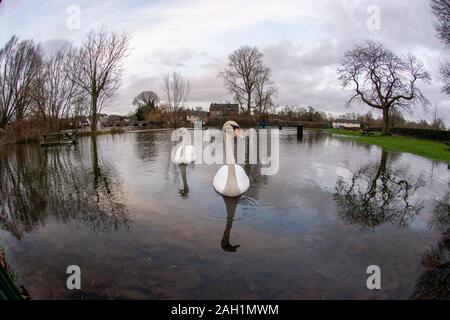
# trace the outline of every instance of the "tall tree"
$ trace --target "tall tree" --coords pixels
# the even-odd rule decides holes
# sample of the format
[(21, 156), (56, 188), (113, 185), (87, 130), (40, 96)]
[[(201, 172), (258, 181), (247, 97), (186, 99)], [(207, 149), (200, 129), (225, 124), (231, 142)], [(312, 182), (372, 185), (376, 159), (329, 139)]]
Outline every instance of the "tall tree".
[(247, 114), (250, 114), (254, 108), (255, 98), (255, 94), (260, 76), (266, 69), (263, 63), (263, 55), (256, 47), (246, 46), (242, 46), (231, 54), (228, 58), (227, 69), (219, 73), (219, 77), (223, 78), (225, 87), (233, 97), (240, 105), (242, 111)]
[(101, 111), (102, 106), (109, 100), (114, 97), (120, 85), (120, 80), (125, 59), (128, 55), (129, 37), (127, 33), (118, 34), (114, 32), (110, 32), (103, 29), (96, 31), (90, 31), (87, 35), (81, 46), (72, 48), (71, 53), (71, 61), (68, 67), (70, 78), (75, 84), (89, 95), (90, 100), (91, 131), (96, 131), (97, 116)]
[(133, 103), (136, 107), (136, 111), (135, 113), (138, 120), (144, 120), (145, 116), (152, 111), (156, 109), (156, 105), (159, 101), (159, 97), (158, 96), (155, 92), (151, 91), (144, 91), (139, 94), (133, 99)]
[(382, 110), (384, 123), (383, 134), (390, 135), (390, 121), (389, 117), (391, 108), (399, 108), (405, 110), (409, 110), (412, 105), (419, 104), (424, 106), (428, 105), (428, 101), (422, 93), (417, 84), (420, 80), (428, 84), (431, 79), (429, 74), (425, 69), (422, 63), (413, 56), (404, 57), (396, 54), (384, 47), (381, 43), (369, 40), (362, 44), (345, 53), (342, 63), (338, 70), (340, 80), (344, 88), (351, 87), (356, 93), (349, 99), (348, 104), (357, 101), (361, 102), (372, 108)]
[(278, 91), (271, 77), (271, 69), (267, 67), (263, 67), (258, 74), (256, 78), (256, 100), (255, 98), (256, 109), (259, 114), (266, 114), (272, 109), (274, 105), (273, 98), (277, 95)]
[(179, 72), (174, 71), (166, 75), (163, 80), (164, 99), (165, 99), (164, 107), (168, 113), (170, 120), (175, 127), (177, 127), (180, 116), (180, 111), (184, 110), (184, 104), (186, 100), (189, 93), (189, 81), (184, 78)]
[(450, 46), (450, 0), (431, 0), (431, 8), (437, 19), (435, 26), (435, 28), (438, 34), (438, 38), (442, 40), (442, 41), (446, 46)]
[(55, 55), (51, 56), (45, 60), (39, 76), (38, 85), (34, 93), (34, 103), (37, 113), (47, 119), (51, 119), (53, 123), (59, 125), (59, 120), (66, 118), (70, 115), (71, 109), (75, 98), (81, 94), (73, 82), (69, 79), (66, 66), (69, 61), (68, 58), (68, 45), (66, 45), (57, 51)]
[[(435, 30), (436, 28), (438, 38), (442, 41), (447, 48), (450, 48), (450, 0), (431, 0), (431, 7), (434, 14), (437, 20), (435, 24)], [(450, 62), (442, 63), (440, 70), (442, 78), (444, 82), (444, 86), (442, 91), (448, 95), (450, 95)]]
[(0, 128), (5, 127), (12, 119), (20, 120), (24, 117), (31, 102), (32, 93), (36, 86), (38, 76), (42, 63), (42, 54), (39, 46), (35, 45), (31, 40), (19, 41), (17, 37), (13, 36), (0, 51)]

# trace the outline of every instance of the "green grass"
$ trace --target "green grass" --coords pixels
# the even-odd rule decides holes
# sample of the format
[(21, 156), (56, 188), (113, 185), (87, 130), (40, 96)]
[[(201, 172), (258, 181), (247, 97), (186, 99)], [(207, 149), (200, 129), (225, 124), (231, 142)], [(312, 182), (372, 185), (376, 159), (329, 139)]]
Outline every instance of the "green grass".
[(327, 129), (326, 132), (342, 135), (346, 137), (360, 142), (379, 146), (386, 150), (400, 151), (417, 155), (427, 158), (439, 161), (450, 162), (450, 147), (444, 143), (435, 141), (419, 139), (395, 135), (393, 136), (384, 136), (380, 133), (376, 133), (375, 136), (361, 136), (359, 131), (355, 131), (331, 129)]

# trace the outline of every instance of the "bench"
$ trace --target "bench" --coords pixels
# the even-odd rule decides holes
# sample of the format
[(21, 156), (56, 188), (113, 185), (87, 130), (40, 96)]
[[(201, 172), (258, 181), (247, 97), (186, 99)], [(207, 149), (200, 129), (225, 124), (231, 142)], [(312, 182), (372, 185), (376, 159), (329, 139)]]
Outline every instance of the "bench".
[(75, 144), (76, 142), (75, 136), (75, 132), (71, 130), (66, 130), (68, 131), (63, 131), (55, 133), (51, 133), (42, 135), (40, 139), (40, 144), (42, 147), (47, 146), (60, 145), (71, 144)]

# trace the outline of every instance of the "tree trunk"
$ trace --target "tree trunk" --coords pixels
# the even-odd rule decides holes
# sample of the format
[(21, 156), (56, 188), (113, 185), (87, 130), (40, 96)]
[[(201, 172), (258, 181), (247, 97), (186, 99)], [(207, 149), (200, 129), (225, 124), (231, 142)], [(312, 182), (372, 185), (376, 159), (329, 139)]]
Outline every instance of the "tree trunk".
[(91, 109), (92, 107), (91, 114), (91, 132), (96, 132), (97, 130), (97, 97), (96, 95), (92, 95), (92, 104)]
[(247, 108), (248, 115), (251, 115), (251, 93), (246, 94), (248, 95)]
[(383, 120), (384, 124), (383, 131), (382, 130), (383, 135), (391, 135), (390, 125), (389, 112), (389, 108), (384, 108), (383, 111)]

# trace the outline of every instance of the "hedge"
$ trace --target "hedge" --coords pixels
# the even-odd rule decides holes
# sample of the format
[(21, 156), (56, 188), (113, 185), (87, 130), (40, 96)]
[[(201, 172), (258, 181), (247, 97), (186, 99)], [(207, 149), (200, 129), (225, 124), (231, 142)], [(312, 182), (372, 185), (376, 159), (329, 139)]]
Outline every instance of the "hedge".
[[(395, 128), (391, 128), (391, 133), (400, 135), (405, 136), (413, 137), (421, 139), (441, 141), (447, 142), (450, 141), (450, 131), (430, 129), (418, 128), (393, 127)], [(371, 127), (372, 130), (381, 132), (383, 128), (381, 127)]]
[(400, 135), (409, 136), (421, 139), (433, 140), (442, 141), (450, 141), (450, 131), (439, 130), (431, 129), (409, 128), (392, 128), (391, 131), (392, 133)]
[[(255, 127), (259, 124), (255, 117), (235, 116), (236, 117), (209, 117), (208, 122), (208, 126), (217, 127), (221, 127), (226, 121), (230, 120), (234, 120), (242, 127)], [(272, 120), (267, 120), (268, 125), (272, 126), (295, 127), (299, 124), (301, 124), (306, 128), (325, 129), (330, 128), (330, 122), (305, 122), (301, 121), (281, 120), (274, 119)]]

